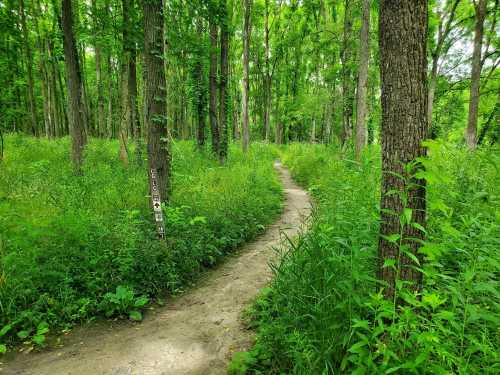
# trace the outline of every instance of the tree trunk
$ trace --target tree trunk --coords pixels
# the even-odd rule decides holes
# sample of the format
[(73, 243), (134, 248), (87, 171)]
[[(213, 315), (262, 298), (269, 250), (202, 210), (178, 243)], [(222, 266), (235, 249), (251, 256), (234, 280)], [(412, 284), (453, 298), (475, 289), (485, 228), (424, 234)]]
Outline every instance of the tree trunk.
[(99, 39), (99, 35), (102, 31), (101, 21), (100, 23), (98, 8), (97, 5), (97, 0), (92, 0), (92, 9), (94, 25), (94, 41), (95, 63), (96, 75), (97, 97), (97, 133), (99, 137), (104, 137), (106, 132), (105, 130), (106, 126), (105, 121), (105, 105), (104, 100), (103, 87), (101, 53), (101, 42)]
[(252, 0), (245, 0), (243, 40), (243, 80), (242, 103), (243, 104), (242, 111), (242, 134), (243, 132), (242, 143), (243, 151), (247, 153), (249, 146), (250, 139), (249, 130), (249, 59), (249, 53), (251, 37), (251, 18), (250, 20), (251, 12)]
[(472, 150), (477, 147), (477, 128), (480, 93), (480, 78), (482, 67), (481, 56), (482, 52), (484, 23), (486, 15), (486, 0), (478, 0), (474, 2), (476, 20), (475, 25), (474, 44), (472, 60), (471, 81), (470, 87), (468, 121), (465, 135), (465, 139), (468, 147)]
[[(144, 22), (144, 66), (145, 126), (148, 132), (148, 163), (149, 171), (155, 170), (158, 177), (158, 191), (162, 202), (168, 202), (170, 190), (170, 181), (171, 161), (167, 126), (166, 93), (166, 80), (164, 66), (164, 20), (162, 0), (143, 0)], [(150, 175), (150, 189), (153, 190)]]
[(209, 31), (210, 35), (210, 53), (209, 60), (210, 58), (209, 75), (209, 118), (211, 130), (212, 146), (212, 151), (215, 155), (219, 156), (219, 128), (217, 118), (217, 53), (217, 43), (218, 31), (215, 17), (214, 10), (210, 9)]
[[(427, 89), (426, 85), (427, 65), (426, 45), (427, 37), (427, 0), (380, 0), (379, 36), (381, 83), (382, 124), (382, 170), (381, 201), (381, 221), (379, 247), (379, 277), (387, 284), (383, 294), (388, 299), (397, 301), (396, 280), (408, 281), (413, 289), (421, 287), (422, 275), (416, 268), (412, 257), (423, 258), (418, 254), (419, 242), (424, 237), (424, 233), (415, 227), (415, 223), (423, 227), (425, 223), (425, 182), (411, 177), (419, 167), (415, 159), (425, 155), (425, 149), (421, 144), (427, 134)], [(407, 168), (408, 163), (413, 163), (413, 167)], [(409, 258), (408, 253), (414, 254)], [(390, 261), (394, 266), (388, 265)]]
[(203, 149), (205, 145), (206, 111), (206, 97), (205, 93), (206, 87), (203, 73), (204, 61), (203, 29), (203, 21), (200, 15), (198, 17), (196, 27), (198, 40), (196, 62), (194, 70), (194, 76), (197, 83), (196, 92), (196, 133), (197, 145), (199, 149)]
[(343, 109), (342, 122), (343, 126), (341, 139), (342, 143), (344, 147), (352, 135), (353, 126), (352, 121), (353, 114), (354, 90), (351, 63), (352, 65), (352, 61), (351, 39), (353, 18), (352, 15), (352, 1), (348, 0), (345, 0), (344, 5), (345, 10), (344, 19), (343, 36), (341, 57), (342, 65), (342, 87)]
[(121, 102), (120, 133), (119, 137), (120, 145), (119, 156), (124, 165), (128, 166), (128, 151), (127, 146), (129, 131), (132, 127), (132, 118), (131, 114), (132, 110), (131, 105), (131, 88), (129, 87), (132, 52), (131, 39), (130, 31), (132, 26), (130, 20), (131, 0), (122, 0), (122, 10), (123, 14), (122, 31), (122, 50), (121, 73)]
[(72, 0), (62, 0), (62, 21), (64, 52), (66, 69), (68, 98), (69, 125), (72, 141), (72, 158), (74, 169), (77, 174), (82, 174), (81, 168), (83, 163), (83, 153), (86, 142), (86, 138), (82, 114), (84, 110), (82, 103), (82, 83), (76, 43), (73, 28), (73, 23)]
[(228, 80), (228, 61), (229, 39), (229, 34), (228, 25), (229, 21), (228, 17), (226, 0), (222, 0), (220, 4), (220, 18), (221, 22), (220, 27), (220, 41), (221, 49), (219, 97), (219, 106), (220, 138), (219, 159), (221, 163), (226, 161), (228, 150), (228, 118), (227, 114), (228, 96), (227, 84)]
[(264, 89), (264, 118), (265, 140), (269, 142), (270, 134), (270, 111), (272, 95), (271, 92), (271, 84), (270, 57), (270, 49), (269, 38), (270, 34), (269, 25), (269, 0), (265, 0), (264, 31), (265, 57), (265, 66)]
[(33, 135), (37, 135), (38, 131), (38, 123), (35, 100), (34, 91), (33, 68), (33, 59), (31, 47), (27, 28), (25, 11), (24, 4), (24, 0), (19, 0), (19, 9), (21, 18), (21, 22), (23, 37), (23, 41), (26, 58), (27, 72), (28, 96), (30, 118), (31, 126), (31, 130)]
[(371, 0), (363, 0), (362, 11), (362, 24), (360, 34), (359, 65), (357, 88), (357, 102), (356, 125), (356, 136), (355, 149), (356, 157), (359, 161), (362, 149), (365, 147), (367, 138), (366, 119), (367, 105), (366, 101), (367, 93), (368, 68), (370, 51), (369, 44), (370, 14)]

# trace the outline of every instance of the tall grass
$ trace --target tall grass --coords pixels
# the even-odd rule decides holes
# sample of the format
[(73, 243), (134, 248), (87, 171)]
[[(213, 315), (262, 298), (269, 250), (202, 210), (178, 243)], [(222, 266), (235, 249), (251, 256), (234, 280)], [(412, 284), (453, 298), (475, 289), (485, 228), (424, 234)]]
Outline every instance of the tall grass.
[(251, 352), (236, 357), (232, 367), (234, 373), (269, 374), (390, 374), (497, 374), (500, 370), (498, 351), (500, 346), (499, 253), (500, 232), (498, 150), (482, 150), (472, 153), (435, 142), (428, 144), (430, 156), (425, 162), (428, 187), (428, 238), (421, 250), (425, 257), (423, 289), (418, 296), (399, 288), (399, 294), (406, 302), (399, 307), (383, 299), (380, 285), (375, 278), (376, 253), (378, 238), (378, 215), (380, 168), (379, 149), (368, 150), (360, 164), (340, 157), (337, 151), (319, 146), (293, 145), (284, 149), (283, 158), (297, 180), (309, 188), (317, 202), (312, 228), (289, 251), (276, 268), (276, 278), (251, 310), (253, 324), (257, 329), (257, 342)]
[(195, 152), (193, 144), (180, 142), (173, 145), (173, 194), (166, 212), (167, 239), (164, 243), (156, 239), (147, 194), (147, 169), (133, 166), (125, 169), (118, 160), (118, 143), (92, 139), (86, 151), (83, 177), (73, 175), (68, 154), (69, 139), (52, 141), (12, 135), (6, 137), (5, 159), (0, 166), (0, 343), (39, 337), (38, 332), (45, 333), (47, 324), (50, 328), (61, 328), (100, 315), (119, 314), (143, 305), (146, 297), (155, 297), (161, 292), (175, 292), (188, 284), (207, 267), (211, 266), (242, 243), (258, 234), (281, 210), (281, 186), (271, 164), (275, 156), (268, 146), (254, 144), (247, 158), (236, 148), (232, 148), (227, 165), (221, 166), (208, 155)]

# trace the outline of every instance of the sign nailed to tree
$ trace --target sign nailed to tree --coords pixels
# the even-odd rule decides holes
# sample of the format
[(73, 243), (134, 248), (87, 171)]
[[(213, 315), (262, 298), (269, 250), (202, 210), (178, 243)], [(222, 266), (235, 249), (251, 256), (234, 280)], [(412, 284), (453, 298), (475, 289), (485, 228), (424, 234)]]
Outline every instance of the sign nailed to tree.
[(161, 205), (161, 199), (158, 186), (158, 178), (156, 169), (150, 169), (151, 189), (152, 204), (158, 235), (161, 239), (165, 239), (165, 229), (162, 210)]

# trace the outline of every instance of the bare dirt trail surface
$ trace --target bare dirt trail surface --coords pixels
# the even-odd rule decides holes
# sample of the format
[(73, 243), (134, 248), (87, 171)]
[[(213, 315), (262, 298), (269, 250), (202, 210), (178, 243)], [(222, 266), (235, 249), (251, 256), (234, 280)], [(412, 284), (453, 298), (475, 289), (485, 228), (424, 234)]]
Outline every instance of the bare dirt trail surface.
[(246, 349), (251, 345), (252, 335), (241, 322), (241, 313), (271, 279), (272, 273), (268, 263), (277, 255), (273, 248), (279, 246), (285, 235), (292, 237), (299, 232), (310, 212), (310, 200), (307, 194), (292, 181), (288, 171), (277, 162), (275, 166), (280, 174), (286, 195), (284, 211), (281, 217), (253, 242), (249, 243), (217, 268), (207, 273), (194, 288), (179, 296), (166, 301), (165, 307), (155, 309), (139, 324), (125, 323), (103, 324), (88, 328), (84, 327), (77, 329), (63, 340), (64, 346), (40, 353), (18, 354), (10, 361), (0, 366), (0, 375), (185, 375), (217, 375), (226, 373), (227, 364), (233, 352)]

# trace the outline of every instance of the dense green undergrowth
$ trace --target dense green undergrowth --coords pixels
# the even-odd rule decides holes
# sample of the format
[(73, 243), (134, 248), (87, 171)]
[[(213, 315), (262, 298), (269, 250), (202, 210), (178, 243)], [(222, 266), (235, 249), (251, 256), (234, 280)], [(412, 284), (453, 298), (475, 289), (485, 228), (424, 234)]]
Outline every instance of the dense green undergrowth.
[(380, 285), (375, 278), (377, 244), (380, 165), (378, 149), (368, 150), (360, 164), (341, 157), (337, 151), (320, 146), (293, 145), (283, 150), (283, 161), (291, 168), (294, 178), (309, 189), (318, 202), (311, 230), (290, 248), (276, 268), (275, 280), (250, 310), (251, 324), (257, 331), (256, 345), (250, 352), (237, 354), (229, 367), (232, 374), (459, 374), (499, 374), (500, 320), (499, 250), (500, 240), (500, 183), (499, 178), (500, 154), (487, 150), (479, 150), (473, 153), (437, 143), (430, 143), (425, 175), (428, 185), (428, 238), (421, 250), (425, 257), (423, 289), (419, 297), (406, 291), (403, 284), (398, 284), (398, 294), (406, 303), (398, 307), (383, 299)]
[(277, 215), (281, 208), (281, 187), (272, 166), (274, 155), (268, 146), (256, 144), (245, 158), (236, 147), (232, 148), (227, 165), (222, 167), (208, 156), (196, 152), (192, 143), (176, 143), (173, 147), (173, 193), (170, 206), (165, 208), (167, 235), (166, 243), (157, 240), (152, 223), (147, 194), (147, 175), (145, 167), (124, 169), (118, 159), (118, 143), (93, 139), (87, 147), (83, 177), (73, 176), (69, 156), (69, 139), (53, 141), (11, 135), (6, 138), (5, 157), (0, 167), (0, 344), (13, 343), (20, 339), (42, 344), (49, 329), (60, 329), (99, 315), (112, 316), (127, 315), (132, 319), (141, 319), (141, 309), (150, 299), (162, 292), (175, 292), (184, 287), (206, 268), (211, 266), (243, 242), (255, 236)]

